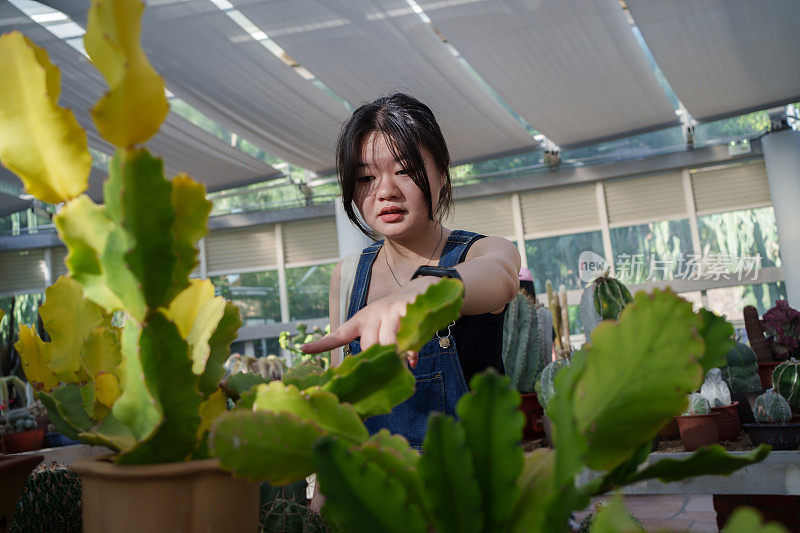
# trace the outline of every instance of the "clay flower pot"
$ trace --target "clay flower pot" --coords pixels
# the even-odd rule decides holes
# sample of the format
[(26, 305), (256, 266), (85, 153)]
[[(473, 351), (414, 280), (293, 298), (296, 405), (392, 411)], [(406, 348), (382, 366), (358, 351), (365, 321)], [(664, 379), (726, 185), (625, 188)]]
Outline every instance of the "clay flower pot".
[(771, 445), (774, 450), (796, 450), (800, 444), (800, 423), (790, 423), (786, 424), (744, 424), (744, 428), (749, 434), (750, 438), (754, 445), (763, 443)]
[(111, 456), (96, 456), (73, 463), (70, 467), (81, 476), (83, 511), (83, 533), (117, 532), (121, 533), (181, 531), (187, 533), (214, 531), (256, 531), (258, 526), (260, 484), (236, 478), (222, 469), (217, 459), (146, 465), (118, 465), (112, 462)]
[(772, 381), (772, 374), (774, 370), (781, 362), (779, 361), (771, 361), (767, 362), (758, 362), (758, 374), (761, 380), (762, 388), (766, 389), (773, 388)]
[(680, 434), (677, 421), (677, 417), (673, 417), (658, 431), (658, 436), (666, 439), (677, 438)]
[(13, 513), (22, 490), (30, 473), (43, 459), (44, 455), (23, 455), (21, 456), (0, 456), (0, 531), (7, 531), (7, 527), (11, 524)]
[(678, 424), (682, 442), (687, 451), (693, 451), (702, 446), (719, 442), (719, 429), (717, 420), (720, 414), (712, 412), (704, 415), (683, 415), (676, 417)]
[(6, 453), (17, 453), (41, 449), (44, 443), (45, 431), (43, 428), (39, 428), (13, 433), (3, 434), (2, 439), (4, 447)]
[(539, 402), (536, 393), (531, 394), (521, 394), (521, 403), (519, 408), (525, 416), (526, 422), (523, 431), (523, 439), (530, 440), (543, 437), (545, 435), (541, 418), (545, 413)]
[(711, 408), (712, 413), (718, 413), (719, 439), (730, 441), (738, 439), (741, 429), (738, 408), (739, 402), (734, 400), (729, 406), (715, 407)]

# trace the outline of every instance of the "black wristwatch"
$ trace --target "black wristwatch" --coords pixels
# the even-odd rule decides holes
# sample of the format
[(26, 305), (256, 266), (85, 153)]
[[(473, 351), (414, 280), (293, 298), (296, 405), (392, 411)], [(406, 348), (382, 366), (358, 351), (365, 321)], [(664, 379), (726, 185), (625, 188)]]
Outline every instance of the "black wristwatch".
[(432, 276), (436, 277), (457, 279), (463, 282), (461, 277), (455, 268), (448, 268), (433, 266), (420, 266), (415, 272), (412, 277), (412, 280), (420, 276)]

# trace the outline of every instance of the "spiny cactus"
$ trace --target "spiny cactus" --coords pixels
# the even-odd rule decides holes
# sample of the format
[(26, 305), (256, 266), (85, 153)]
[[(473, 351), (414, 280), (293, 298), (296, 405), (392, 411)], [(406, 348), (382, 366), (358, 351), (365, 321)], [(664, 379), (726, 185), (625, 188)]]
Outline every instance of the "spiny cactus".
[(700, 393), (693, 393), (689, 395), (689, 403), (687, 409), (684, 413), (684, 415), (702, 415), (710, 413), (710, 405), (708, 400)]
[(719, 407), (731, 405), (730, 391), (727, 385), (722, 379), (721, 370), (718, 368), (712, 368), (707, 374), (704, 382), (701, 387), (701, 393), (709, 402), (711, 407)]
[(761, 390), (761, 383), (758, 373), (757, 356), (754, 350), (745, 343), (739, 342), (735, 347), (726, 354), (727, 367), (722, 368), (722, 378), (727, 384), (731, 392), (740, 393)]
[(584, 290), (580, 304), (580, 314), (587, 343), (590, 342), (590, 333), (601, 321), (606, 319), (617, 320), (623, 308), (634, 300), (626, 286), (614, 278), (610, 277), (608, 271), (604, 275), (597, 278)]
[(19, 499), (8, 531), (12, 533), (37, 532), (49, 532), (80, 533), (82, 529), (81, 483), (78, 475), (66, 466), (51, 466), (34, 471), (28, 478)]
[(562, 368), (569, 365), (569, 359), (557, 359), (545, 366), (536, 382), (535, 388), (540, 404), (546, 409), (550, 401), (555, 394), (555, 378)]
[(793, 358), (788, 361), (782, 363), (776, 367), (773, 371), (772, 379), (773, 387), (779, 394), (785, 398), (794, 412), (800, 412), (800, 363)]
[(767, 339), (764, 332), (763, 325), (759, 317), (757, 309), (751, 305), (747, 305), (743, 310), (743, 316), (746, 330), (749, 342), (754, 351), (757, 355), (757, 362), (769, 362), (774, 360), (772, 345), (769, 339)]
[(763, 394), (756, 398), (753, 407), (753, 412), (754, 418), (757, 423), (768, 424), (784, 424), (789, 422), (791, 418), (791, 409), (787, 400), (773, 389), (769, 389)]
[(262, 507), (259, 521), (262, 533), (323, 533), (329, 531), (322, 516), (310, 509), (305, 505), (294, 500), (282, 498), (276, 498)]
[(545, 365), (550, 353), (543, 351), (549, 343), (542, 342), (542, 331), (539, 324), (540, 313), (534, 301), (520, 292), (509, 304), (504, 321), (502, 352), (506, 375), (510, 377), (512, 384), (519, 392), (527, 394), (534, 391), (534, 381)]

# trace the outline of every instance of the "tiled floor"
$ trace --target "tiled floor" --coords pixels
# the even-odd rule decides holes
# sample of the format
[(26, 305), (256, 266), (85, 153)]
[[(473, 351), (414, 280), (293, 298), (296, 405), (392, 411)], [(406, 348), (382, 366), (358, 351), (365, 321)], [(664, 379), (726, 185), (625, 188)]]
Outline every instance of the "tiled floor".
[[(671, 531), (685, 531), (693, 533), (717, 533), (716, 516), (713, 506), (711, 495), (671, 495), (669, 496), (625, 496), (625, 505), (628, 511), (643, 523), (647, 531), (658, 531), (665, 528)], [(586, 516), (584, 511), (579, 517)]]

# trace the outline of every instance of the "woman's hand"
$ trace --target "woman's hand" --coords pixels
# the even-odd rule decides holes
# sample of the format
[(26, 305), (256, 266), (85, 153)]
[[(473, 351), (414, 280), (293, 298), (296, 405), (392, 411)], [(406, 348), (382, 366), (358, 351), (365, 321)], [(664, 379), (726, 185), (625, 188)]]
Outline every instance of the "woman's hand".
[[(396, 343), (396, 338), (401, 318), (406, 314), (407, 305), (412, 302), (431, 285), (437, 282), (439, 278), (424, 276), (411, 281), (400, 290), (390, 295), (375, 301), (366, 306), (329, 334), (321, 339), (300, 347), (303, 352), (312, 354), (331, 350), (345, 345), (355, 339), (360, 337), (361, 349), (365, 350), (374, 344), (387, 345)], [(418, 355), (415, 351), (406, 354), (411, 369), (416, 366)]]

